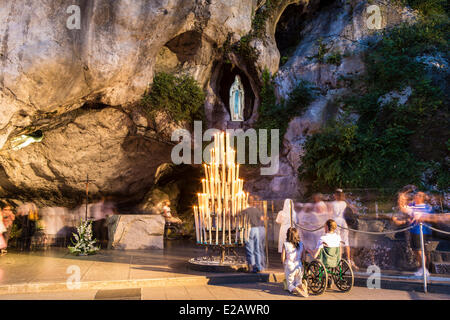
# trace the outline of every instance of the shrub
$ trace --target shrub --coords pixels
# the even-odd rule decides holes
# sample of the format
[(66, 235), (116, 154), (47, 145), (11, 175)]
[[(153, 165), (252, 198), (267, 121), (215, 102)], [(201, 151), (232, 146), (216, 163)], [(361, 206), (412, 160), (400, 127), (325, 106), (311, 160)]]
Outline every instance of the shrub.
[(326, 61), (327, 64), (332, 64), (338, 66), (341, 64), (342, 60), (342, 56), (340, 52), (334, 52), (327, 56)]
[(306, 81), (301, 81), (290, 93), (287, 101), (282, 101), (278, 102), (275, 93), (275, 86), (272, 77), (267, 69), (263, 71), (262, 80), (263, 85), (260, 93), (261, 99), (261, 104), (258, 111), (259, 115), (258, 120), (256, 125), (257, 129), (269, 129), (279, 129), (280, 139), (281, 141), (286, 132), (289, 122), (293, 117), (301, 115), (312, 101), (314, 96), (310, 86)]
[(165, 73), (159, 73), (154, 76), (153, 84), (147, 93), (143, 95), (142, 102), (143, 107), (149, 116), (154, 117), (156, 113), (163, 112), (167, 114), (172, 121), (179, 123), (182, 121), (191, 121), (197, 119), (202, 119), (205, 94), (194, 79), (187, 75), (179, 77)]
[(321, 63), (323, 63), (325, 55), (329, 52), (330, 48), (324, 43), (322, 38), (320, 38), (317, 40), (318, 50), (317, 48), (318, 52), (314, 56), (306, 57), (311, 60), (315, 58)]

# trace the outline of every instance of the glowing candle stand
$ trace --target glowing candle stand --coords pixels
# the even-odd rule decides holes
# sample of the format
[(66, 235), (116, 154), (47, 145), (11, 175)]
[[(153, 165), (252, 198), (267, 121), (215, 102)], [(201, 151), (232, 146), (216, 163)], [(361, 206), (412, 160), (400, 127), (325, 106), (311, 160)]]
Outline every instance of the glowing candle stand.
[(242, 212), (248, 205), (248, 193), (243, 192), (243, 180), (239, 178), (239, 165), (236, 161), (236, 152), (230, 145), (230, 137), (228, 133), (223, 132), (214, 136), (214, 146), (210, 151), (210, 164), (204, 163), (205, 178), (201, 180), (202, 192), (198, 194), (198, 205), (193, 208), (194, 214), (195, 228), (197, 244), (202, 245), (220, 248), (221, 252), (221, 263), (224, 263), (225, 253), (225, 248), (230, 247), (236, 247), (244, 244), (248, 236), (249, 227), (248, 222)]

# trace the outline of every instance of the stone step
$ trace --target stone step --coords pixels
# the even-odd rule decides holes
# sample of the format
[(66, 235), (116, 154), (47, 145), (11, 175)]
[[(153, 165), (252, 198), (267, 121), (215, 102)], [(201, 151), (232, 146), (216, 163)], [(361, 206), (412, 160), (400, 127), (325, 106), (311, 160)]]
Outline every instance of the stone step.
[(446, 262), (450, 262), (450, 251), (440, 251), (436, 250), (431, 252), (431, 259), (432, 261), (437, 263)]
[(450, 275), (450, 262), (433, 262), (433, 267), (436, 273), (441, 274), (446, 274)]

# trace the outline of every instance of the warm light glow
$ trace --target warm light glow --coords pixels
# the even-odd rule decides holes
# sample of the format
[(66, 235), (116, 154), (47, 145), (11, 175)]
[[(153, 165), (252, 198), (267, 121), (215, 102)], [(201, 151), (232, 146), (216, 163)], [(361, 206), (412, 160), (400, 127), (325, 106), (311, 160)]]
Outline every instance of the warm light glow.
[[(245, 231), (248, 229), (241, 212), (248, 207), (248, 194), (243, 191), (244, 180), (239, 178), (239, 164), (236, 163), (236, 153), (230, 145), (230, 137), (229, 133), (214, 134), (214, 147), (210, 151), (210, 155), (211, 159), (210, 164), (204, 164), (205, 178), (201, 180), (202, 188), (202, 192), (197, 194), (198, 198), (198, 209), (194, 205), (194, 214), (197, 242), (204, 244), (230, 245), (244, 242)], [(232, 240), (232, 232), (236, 233)]]

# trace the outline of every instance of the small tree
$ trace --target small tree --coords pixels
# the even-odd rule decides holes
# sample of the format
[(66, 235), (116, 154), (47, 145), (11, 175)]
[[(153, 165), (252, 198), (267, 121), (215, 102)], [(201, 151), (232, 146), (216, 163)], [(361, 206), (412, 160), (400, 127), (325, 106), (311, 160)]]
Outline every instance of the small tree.
[(74, 239), (72, 242), (73, 246), (68, 247), (69, 251), (73, 254), (80, 255), (86, 255), (95, 254), (100, 248), (94, 245), (98, 241), (95, 239), (93, 239), (92, 232), (92, 221), (87, 220), (85, 221), (81, 220), (80, 226), (76, 228), (78, 234), (73, 233)]

